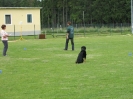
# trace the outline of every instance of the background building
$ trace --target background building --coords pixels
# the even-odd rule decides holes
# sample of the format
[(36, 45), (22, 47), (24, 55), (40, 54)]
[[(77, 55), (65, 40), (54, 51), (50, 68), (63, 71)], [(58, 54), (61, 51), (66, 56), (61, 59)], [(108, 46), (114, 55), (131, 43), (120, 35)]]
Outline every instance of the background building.
[(34, 35), (40, 34), (41, 30), (40, 15), (40, 11), (41, 7), (0, 7), (0, 24), (3, 25), (1, 24), (6, 24), (7, 28), (7, 30), (6, 31), (11, 34), (17, 36), (22, 35), (20, 34), (25, 35), (32, 35), (36, 34)]

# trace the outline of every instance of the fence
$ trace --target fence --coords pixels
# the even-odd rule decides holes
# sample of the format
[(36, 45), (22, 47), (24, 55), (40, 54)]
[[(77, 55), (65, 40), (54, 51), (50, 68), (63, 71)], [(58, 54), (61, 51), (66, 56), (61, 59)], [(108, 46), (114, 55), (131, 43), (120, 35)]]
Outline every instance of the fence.
[[(75, 35), (85, 36), (90, 35), (121, 35), (130, 34), (131, 32), (131, 24), (129, 23), (121, 23), (119, 24), (75, 24), (73, 25), (74, 27), (75, 32), (74, 30)], [(56, 37), (61, 35), (65, 35), (66, 31), (66, 27), (62, 27), (62, 25), (58, 25), (58, 23), (56, 27), (55, 26), (53, 27), (49, 27), (49, 28), (45, 26), (45, 27), (42, 28), (42, 33), (46, 33), (48, 35), (53, 35), (51, 36)]]
[(9, 35), (10, 34), (9, 40), (10, 38), (11, 40), (14, 39), (14, 40), (20, 38), (18, 37), (25, 36), (27, 39), (28, 35), (31, 39), (30, 35), (31, 36), (33, 37), (34, 35), (34, 38), (38, 38), (38, 36), (41, 32), (40, 25), (7, 25), (6, 28), (7, 26), (6, 31)]
[[(10, 34), (11, 34), (11, 37), (8, 38), (12, 40), (18, 39), (22, 35), (25, 37), (23, 38), (29, 39), (27, 38), (32, 39), (38, 39), (39, 37), (38, 35), (41, 33), (45, 33), (45, 34), (50, 36), (48, 37), (52, 37), (65, 36), (66, 32), (66, 28), (68, 27), (62, 27), (62, 25), (58, 25), (58, 23), (56, 26), (52, 27), (42, 26), (42, 29), (40, 29), (40, 25), (21, 25), (23, 26), (19, 25), (7, 25), (7, 27), (6, 31)], [(131, 24), (129, 23), (122, 23), (118, 24), (74, 24), (73, 27), (74, 25), (74, 30), (75, 36), (83, 36), (98, 35), (98, 36), (103, 35), (120, 35), (131, 34)]]

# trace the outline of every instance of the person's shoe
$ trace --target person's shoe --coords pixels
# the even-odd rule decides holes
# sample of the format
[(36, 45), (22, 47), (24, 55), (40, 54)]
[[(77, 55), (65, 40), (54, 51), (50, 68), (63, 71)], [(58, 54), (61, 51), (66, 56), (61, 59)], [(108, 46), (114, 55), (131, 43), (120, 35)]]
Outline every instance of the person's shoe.
[(66, 51), (68, 49), (63, 49)]

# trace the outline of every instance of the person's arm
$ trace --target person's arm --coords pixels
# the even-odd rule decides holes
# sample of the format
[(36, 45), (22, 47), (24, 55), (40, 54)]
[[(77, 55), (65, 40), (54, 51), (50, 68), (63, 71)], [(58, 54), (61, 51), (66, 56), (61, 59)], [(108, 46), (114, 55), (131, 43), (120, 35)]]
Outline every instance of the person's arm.
[(10, 35), (6, 34), (3, 36), (5, 38), (9, 36)]
[(67, 29), (66, 37), (68, 40), (70, 30), (69, 29), (68, 27)]
[(6, 34), (2, 36), (4, 37), (2, 38), (6, 38), (10, 35)]
[(2, 32), (2, 37), (5, 38), (9, 36), (6, 32)]
[(69, 33), (66, 33), (66, 37), (68, 40)]

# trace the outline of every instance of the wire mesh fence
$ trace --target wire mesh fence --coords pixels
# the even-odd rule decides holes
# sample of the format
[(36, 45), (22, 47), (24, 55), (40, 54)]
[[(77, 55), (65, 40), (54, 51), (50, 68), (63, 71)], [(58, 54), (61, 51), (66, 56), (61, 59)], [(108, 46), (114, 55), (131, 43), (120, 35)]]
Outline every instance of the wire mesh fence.
[[(75, 35), (85, 36), (90, 35), (121, 35), (130, 34), (131, 32), (131, 24), (129, 23), (119, 23), (117, 24), (76, 24), (72, 25), (74, 26), (74, 31)], [(51, 27), (46, 27), (46, 26), (42, 28), (42, 33), (44, 33), (48, 35), (52, 35), (53, 37), (62, 36), (60, 35), (65, 35), (66, 33), (66, 28), (68, 27), (62, 27), (62, 25), (58, 25), (57, 23), (57, 26)]]
[(40, 25), (6, 25), (6, 30), (5, 30), (9, 35), (10, 33), (9, 40), (15, 40), (23, 38), (21, 37), (23, 36), (25, 38), (29, 39), (34, 38), (34, 39), (38, 38), (38, 35), (42, 33), (41, 32)]
[[(43, 24), (41, 30), (39, 25), (21, 25), (23, 26), (19, 25), (7, 25), (7, 27), (6, 31), (12, 35), (9, 38), (9, 40), (14, 40), (18, 39), (22, 36), (27, 39), (38, 39), (40, 34), (43, 34), (48, 37), (57, 37), (62, 36), (62, 37), (64, 36), (65, 38), (67, 26), (65, 27), (61, 27), (63, 26), (58, 24), (53, 27), (43, 26)], [(94, 35), (94, 36), (111, 35), (122, 35), (131, 34), (131, 24), (129, 23), (119, 23), (117, 24), (73, 24), (74, 28), (74, 35), (77, 36), (89, 36)]]

